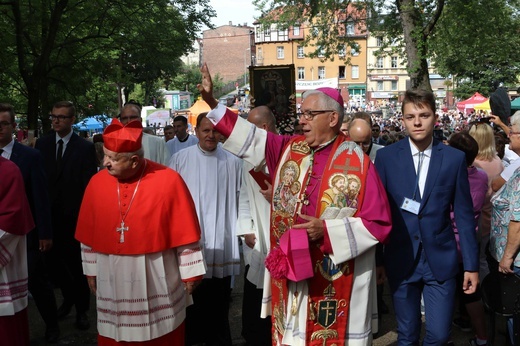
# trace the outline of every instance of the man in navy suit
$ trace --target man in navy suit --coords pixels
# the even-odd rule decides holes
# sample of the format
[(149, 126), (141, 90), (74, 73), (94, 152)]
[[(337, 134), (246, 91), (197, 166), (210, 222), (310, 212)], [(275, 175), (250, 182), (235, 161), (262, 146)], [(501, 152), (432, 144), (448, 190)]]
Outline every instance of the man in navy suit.
[(90, 299), (90, 292), (86, 278), (83, 274), (79, 242), (74, 237), (78, 214), (84, 192), (89, 180), (97, 172), (96, 157), (94, 144), (76, 135), (72, 129), (75, 119), (76, 112), (73, 103), (66, 101), (62, 101), (55, 104), (50, 115), (54, 132), (37, 140), (35, 147), (43, 154), (47, 176), (47, 184), (50, 195), (53, 233), (53, 248), (49, 254), (49, 267), (52, 273), (52, 277), (61, 289), (64, 300), (58, 311), (58, 318), (63, 318), (69, 314), (73, 305), (76, 310), (76, 328), (83, 330), (88, 329), (90, 325), (87, 315)]
[(60, 333), (57, 318), (57, 309), (53, 290), (48, 280), (46, 267), (43, 254), (52, 248), (52, 232), (50, 214), (49, 198), (46, 183), (46, 179), (41, 154), (36, 150), (14, 141), (12, 134), (16, 126), (14, 109), (10, 104), (0, 103), (0, 155), (16, 164), (22, 173), (27, 197), (29, 202), (36, 227), (27, 235), (28, 279), (28, 287), (33, 297), (37, 307), (46, 325), (45, 339), (49, 342), (57, 342)]
[(418, 345), (421, 327), (421, 293), (424, 298), (426, 325), (426, 333), (422, 345), (445, 345), (449, 338), (450, 334), (458, 268), (458, 257), (456, 241), (450, 220), (450, 211), (453, 207), (460, 238), (460, 245), (464, 268), (464, 279), (463, 288), (467, 294), (475, 292), (478, 282), (478, 251), (465, 157), (462, 152), (433, 139), (433, 130), (438, 117), (435, 113), (435, 99), (432, 92), (420, 90), (408, 90), (402, 104), (402, 122), (408, 134), (405, 139), (378, 151), (375, 164), (388, 195), (392, 213), (392, 229), (388, 243), (384, 248), (384, 263), (394, 303), (398, 333), (398, 345)]

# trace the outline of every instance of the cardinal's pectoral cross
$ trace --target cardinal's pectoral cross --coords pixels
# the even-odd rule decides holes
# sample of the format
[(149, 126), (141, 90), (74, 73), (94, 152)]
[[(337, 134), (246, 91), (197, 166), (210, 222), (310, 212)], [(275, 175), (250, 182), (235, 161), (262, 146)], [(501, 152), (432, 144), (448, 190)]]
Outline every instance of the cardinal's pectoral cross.
[(129, 227), (127, 226), (125, 227), (124, 221), (121, 221), (121, 226), (116, 228), (116, 232), (120, 232), (120, 238), (119, 242), (122, 243), (124, 243), (124, 232), (128, 231), (129, 229)]

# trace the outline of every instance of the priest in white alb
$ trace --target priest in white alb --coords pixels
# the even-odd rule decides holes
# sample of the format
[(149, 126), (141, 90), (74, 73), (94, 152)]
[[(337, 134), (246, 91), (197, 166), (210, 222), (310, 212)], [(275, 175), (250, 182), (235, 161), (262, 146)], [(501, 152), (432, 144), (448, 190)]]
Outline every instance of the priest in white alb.
[[(201, 228), (207, 271), (201, 284), (193, 295), (194, 303), (187, 311), (186, 329), (187, 344), (191, 345), (203, 342), (210, 345), (231, 345), (231, 335), (228, 317), (232, 277), (240, 273), (240, 259), (236, 229), (238, 210), (238, 199), (241, 182), (242, 161), (221, 148), (220, 142), (221, 136), (202, 112), (197, 119), (196, 134), (199, 140), (198, 144), (184, 149), (172, 155), (169, 166), (180, 174), (188, 186), (196, 206)], [(201, 326), (205, 327), (201, 334)]]
[(182, 178), (169, 168), (144, 158), (142, 147), (142, 125), (136, 120), (124, 125), (115, 118), (104, 132), (104, 169), (92, 178), (86, 190), (79, 215), (76, 236), (81, 243), (83, 266), (91, 291), (96, 294), (98, 323), (98, 345), (114, 345), (133, 342), (145, 345), (183, 345), (185, 310), (191, 299), (190, 294), (205, 272), (203, 253), (199, 244), (200, 229), (193, 201)]

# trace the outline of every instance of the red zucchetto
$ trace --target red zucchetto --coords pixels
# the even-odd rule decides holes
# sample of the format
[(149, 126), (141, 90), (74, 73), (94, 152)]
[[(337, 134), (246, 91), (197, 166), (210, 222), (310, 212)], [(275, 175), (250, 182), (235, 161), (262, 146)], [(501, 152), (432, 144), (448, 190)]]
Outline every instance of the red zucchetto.
[(103, 135), (104, 147), (111, 151), (121, 153), (130, 152), (134, 152), (140, 149), (142, 145), (142, 124), (138, 121), (130, 121), (127, 125), (123, 125), (118, 119), (114, 118), (109, 126), (104, 130)]

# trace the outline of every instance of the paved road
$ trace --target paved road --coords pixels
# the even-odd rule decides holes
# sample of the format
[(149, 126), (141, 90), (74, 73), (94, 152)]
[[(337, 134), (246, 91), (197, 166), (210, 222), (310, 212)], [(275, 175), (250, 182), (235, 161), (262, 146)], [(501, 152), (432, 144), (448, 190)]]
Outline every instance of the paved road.
[[(75, 319), (74, 309), (67, 319), (60, 322), (60, 326), (62, 334), (58, 345), (96, 345), (96, 340), (97, 334), (95, 330), (95, 299), (91, 299), (90, 317), (92, 326), (90, 330), (84, 332), (76, 329), (73, 326)], [(243, 279), (241, 277), (236, 280), (232, 295), (232, 300), (229, 317), (232, 331), (233, 345), (240, 346), (245, 346), (245, 342), (240, 335)], [(386, 289), (384, 299), (387, 304), (390, 308), (390, 314), (384, 315), (381, 326), (381, 330), (373, 343), (374, 346), (383, 346), (396, 345), (397, 336), (395, 331), (396, 327), (396, 323), (392, 313), (392, 308), (390, 303), (389, 290)], [(29, 306), (30, 326), (31, 336), (30, 334), (31, 345), (46, 345), (43, 335), (45, 327), (37, 311), (33, 301), (30, 301)], [(470, 332), (463, 332), (455, 327), (453, 329), (453, 340), (456, 346), (468, 346), (468, 339), (474, 335)], [(495, 345), (500, 346), (505, 346), (505, 324), (504, 320), (499, 318), (497, 321), (497, 335), (495, 341)], [(55, 290), (58, 298), (58, 303), (61, 303), (61, 297), (59, 297), (59, 290)]]

